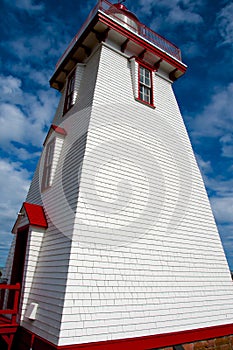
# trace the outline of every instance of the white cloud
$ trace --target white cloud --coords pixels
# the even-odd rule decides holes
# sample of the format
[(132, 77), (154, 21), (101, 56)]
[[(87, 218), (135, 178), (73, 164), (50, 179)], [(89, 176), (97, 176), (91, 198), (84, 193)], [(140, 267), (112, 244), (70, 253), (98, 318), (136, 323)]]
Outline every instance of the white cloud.
[[(233, 260), (232, 256), (233, 238), (233, 179), (227, 180), (222, 180), (210, 177), (204, 173), (205, 184), (209, 190), (213, 191), (215, 194), (214, 196), (210, 196), (210, 202), (214, 216), (216, 220), (224, 248), (226, 254), (228, 258), (228, 262), (233, 272)], [(207, 163), (207, 170), (208, 168), (208, 161)], [(205, 170), (205, 164), (204, 167)]]
[(21, 207), (23, 201), (24, 201), (30, 182), (31, 174), (25, 169), (21, 163), (14, 163), (7, 159), (0, 159), (0, 186), (1, 190), (0, 207), (0, 216), (1, 226), (0, 235), (1, 245), (0, 250), (2, 250), (0, 262), (0, 267), (5, 261), (7, 252), (9, 248), (12, 237), (10, 233), (15, 221), (17, 217), (17, 213)]
[(204, 161), (200, 155), (196, 154), (196, 159), (200, 169), (203, 175), (207, 174), (212, 173), (213, 169), (212, 168), (211, 162), (210, 160), (206, 161)]
[(211, 197), (210, 199), (215, 218), (216, 218), (217, 222), (222, 223), (224, 223), (233, 224), (233, 197), (223, 197), (225, 198), (217, 197)]
[(11, 76), (13, 75), (6, 76), (0, 75), (0, 101), (5, 102), (3, 103), (11, 102), (15, 104), (21, 103), (23, 99), (23, 95), (21, 87), (22, 85), (22, 81), (16, 77)]
[(197, 13), (190, 11), (192, 10), (186, 9), (181, 9), (181, 8), (178, 4), (177, 6), (171, 9), (167, 17), (168, 21), (169, 21), (172, 23), (181, 23), (198, 24), (202, 22), (203, 20), (201, 16)]
[[(225, 237), (224, 238), (223, 242), (226, 249), (227, 247), (229, 251), (233, 252), (233, 225), (231, 224), (219, 224), (219, 229), (221, 236)], [(232, 253), (231, 255), (232, 263), (233, 263)], [(232, 266), (232, 271), (233, 269), (233, 264)]]
[(3, 76), (0, 76), (1, 97), (4, 96), (20, 93), (21, 89), (21, 80), (16, 78), (12, 76), (8, 76), (4, 78)]
[(31, 150), (30, 149), (28, 150), (22, 147), (16, 147), (13, 145), (12, 145), (9, 153), (12, 155), (17, 156), (17, 159), (20, 161), (32, 160), (33, 159), (39, 158), (41, 151), (36, 151), (34, 152)]
[(222, 243), (226, 254), (231, 271), (233, 271), (233, 225), (231, 224), (219, 224), (218, 226), (220, 235), (222, 239)]
[[(163, 22), (169, 23), (169, 25), (173, 24), (186, 23), (194, 24), (201, 23), (203, 20), (198, 12), (198, 8), (203, 5), (203, 1), (199, 1), (183, 0), (184, 1), (176, 0), (160, 0), (158, 3), (153, 0), (139, 0), (140, 8), (139, 14), (140, 12), (146, 15), (150, 15), (155, 8), (165, 10), (164, 16), (158, 15), (156, 18), (153, 22), (154, 26), (157, 21), (157, 17), (158, 17), (160, 25)], [(156, 13), (159, 11), (153, 11)]]
[(22, 163), (15, 163), (5, 159), (0, 159), (0, 181), (1, 195), (0, 212), (3, 220), (12, 218), (12, 217), (18, 209), (24, 199), (29, 186), (29, 179), (31, 175), (25, 168), (24, 170)]
[(18, 142), (25, 143), (25, 126), (26, 122), (24, 114), (23, 114), (19, 108), (14, 105), (12, 105), (5, 103), (1, 103), (0, 106), (0, 121), (1, 125), (0, 132), (0, 144), (2, 148), (8, 148), (11, 140)]
[(233, 131), (233, 114), (232, 105), (233, 87), (233, 83), (231, 83), (224, 88), (220, 87), (216, 93), (212, 97), (207, 105), (203, 109), (202, 113), (196, 116), (191, 123), (193, 130), (192, 134), (197, 137), (201, 136), (216, 137), (220, 137), (228, 133)]
[[(11, 74), (23, 77), (26, 77), (27, 81), (27, 82), (31, 82), (33, 85), (37, 85), (42, 87), (43, 88), (48, 88), (49, 86), (49, 80), (53, 71), (53, 67), (49, 66), (42, 67), (39, 63), (35, 68), (32, 64), (24, 64), (24, 60), (20, 61), (8, 62), (5, 63), (5, 68), (10, 70)], [(0, 89), (4, 86), (6, 85), (6, 80), (5, 82), (6, 77), (0, 76)], [(5, 85), (1, 85), (2, 78)], [(20, 88), (22, 83), (20, 79), (20, 84)], [(18, 80), (17, 78), (12, 77), (13, 79), (17, 79)]]
[(20, 208), (25, 197), (30, 183), (29, 179), (31, 175), (26, 169), (24, 169), (21, 163), (13, 163), (9, 160), (1, 159), (0, 162), (0, 176), (1, 198), (0, 206), (1, 220), (1, 230), (3, 231), (9, 229), (9, 225), (15, 220), (15, 216)]
[[(59, 56), (64, 46), (63, 40), (57, 40), (57, 35), (55, 32), (52, 37), (50, 32), (49, 27), (45, 27), (44, 32), (39, 35), (34, 35), (30, 37), (26, 36), (17, 38), (17, 40), (8, 41), (3, 44), (7, 44), (11, 50), (17, 54), (17, 57), (22, 60), (26, 58), (31, 58), (31, 62), (39, 58), (41, 63), (46, 57)], [(54, 45), (54, 41), (56, 41), (56, 45)]]
[(40, 11), (44, 9), (44, 5), (41, 3), (37, 4), (33, 4), (36, 2), (33, 0), (16, 0), (15, 3), (15, 5), (17, 8), (32, 12), (33, 11)]
[(228, 4), (217, 14), (216, 20), (216, 24), (218, 28), (220, 34), (223, 40), (219, 43), (220, 45), (225, 44), (233, 44), (233, 2), (232, 2)]
[(196, 155), (196, 158), (204, 179), (205, 185), (211, 195), (210, 196), (210, 201), (213, 212), (218, 224), (224, 224), (233, 225), (233, 178), (224, 178), (223, 176), (219, 177), (214, 177), (215, 174), (210, 160), (206, 161), (203, 160), (200, 155)]
[(12, 76), (0, 76), (0, 83), (2, 90), (0, 93), (2, 102), (0, 102), (0, 120), (1, 124), (0, 133), (0, 146), (7, 151), (12, 147), (11, 142), (15, 141), (24, 145), (31, 144), (37, 147), (41, 147), (41, 145), (45, 136), (45, 128), (51, 123), (53, 114), (55, 112), (58, 101), (55, 91), (51, 90), (39, 90), (36, 95), (22, 91), (22, 81)]
[(205, 55), (205, 50), (202, 48), (200, 48), (199, 42), (198, 42), (191, 41), (181, 46), (181, 51), (185, 53), (185, 56), (191, 58), (204, 57)]
[[(21, 31), (21, 23), (17, 23), (15, 27), (18, 27), (18, 35), (2, 41), (0, 45), (3, 50), (7, 50), (10, 54), (15, 56), (15, 60), (9, 63), (19, 67), (22, 72), (25, 68), (28, 73), (32, 71), (36, 71), (39, 66), (39, 72), (50, 72), (54, 67), (59, 57), (63, 52), (65, 50), (71, 39), (69, 32), (71, 24), (66, 22), (61, 18), (54, 16), (37, 18), (39, 17), (35, 14), (33, 17), (35, 24), (36, 31)], [(3, 63), (11, 70), (11, 68), (7, 61)], [(75, 26), (72, 31), (76, 29)], [(12, 16), (17, 16), (13, 14)]]
[(218, 227), (219, 231), (226, 254), (228, 258), (228, 262), (233, 272), (233, 257), (232, 253), (233, 245), (233, 179), (226, 179), (218, 177), (214, 178), (214, 171), (211, 164), (211, 161), (205, 161), (198, 155), (196, 155), (197, 160), (203, 176), (205, 184), (210, 193), (214, 193), (214, 195), (210, 196), (210, 202), (214, 216), (216, 220)]
[(33, 69), (32, 70), (31, 66), (28, 72), (28, 78), (40, 85), (46, 87), (50, 86), (49, 85), (49, 81), (48, 83), (50, 77), (47, 70), (43, 69), (40, 71)]
[(208, 189), (215, 193), (215, 197), (220, 198), (225, 198), (232, 197), (233, 199), (233, 179), (225, 179), (221, 177), (218, 178), (217, 175), (215, 178), (211, 177), (208, 175), (207, 177), (206, 175), (205, 183)]
[(226, 134), (220, 138), (220, 143), (222, 147), (222, 156), (226, 157), (231, 158), (233, 157), (233, 135), (228, 133), (229, 134)]

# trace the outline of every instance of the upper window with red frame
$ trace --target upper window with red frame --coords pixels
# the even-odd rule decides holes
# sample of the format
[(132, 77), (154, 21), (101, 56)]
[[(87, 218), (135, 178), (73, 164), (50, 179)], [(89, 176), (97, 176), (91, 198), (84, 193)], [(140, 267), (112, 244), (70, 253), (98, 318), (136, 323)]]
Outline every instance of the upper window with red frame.
[(138, 90), (139, 96), (138, 95), (139, 100), (140, 100), (150, 105), (153, 105), (153, 93), (152, 74), (152, 70), (151, 70), (140, 64), (138, 65), (139, 73), (139, 92)]
[(68, 78), (65, 101), (63, 113), (64, 115), (75, 103), (75, 69)]

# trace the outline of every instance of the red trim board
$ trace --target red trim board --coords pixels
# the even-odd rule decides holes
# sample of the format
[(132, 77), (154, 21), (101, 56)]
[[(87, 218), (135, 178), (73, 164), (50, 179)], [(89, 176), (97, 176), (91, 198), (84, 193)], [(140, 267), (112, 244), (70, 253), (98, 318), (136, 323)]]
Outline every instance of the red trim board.
[(186, 71), (187, 67), (181, 62), (173, 58), (169, 55), (159, 49), (148, 43), (144, 40), (140, 38), (136, 35), (130, 32), (126, 29), (109, 19), (105, 16), (99, 13), (98, 14), (99, 20), (103, 23), (105, 24), (112, 29), (113, 29), (124, 35), (129, 39), (133, 41), (141, 46), (147, 50), (155, 54), (169, 63), (179, 70), (184, 73)]
[[(24, 332), (23, 338), (29, 338), (25, 335), (29, 333), (34, 337), (33, 346), (33, 350), (39, 350), (43, 349), (54, 350), (119, 350), (151, 350), (159, 348), (200, 341), (233, 335), (233, 324), (228, 324), (226, 325), (214, 326), (205, 328), (201, 328), (193, 330), (189, 330), (148, 336), (115, 340), (108, 341), (104, 341), (82, 344), (59, 346), (55, 345), (44, 339), (20, 327), (23, 334)], [(19, 339), (17, 344), (20, 345), (20, 339)]]

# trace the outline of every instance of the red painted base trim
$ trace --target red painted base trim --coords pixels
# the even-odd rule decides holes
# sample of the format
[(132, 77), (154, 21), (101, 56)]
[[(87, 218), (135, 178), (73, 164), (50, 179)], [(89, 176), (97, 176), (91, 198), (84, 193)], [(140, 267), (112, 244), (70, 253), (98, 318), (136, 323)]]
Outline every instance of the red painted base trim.
[(29, 332), (21, 327), (20, 332), (21, 334), (16, 341), (17, 343), (17, 347), (13, 347), (13, 350), (21, 350), (21, 341), (24, 343), (24, 347), (22, 349), (26, 349), (25, 344), (25, 338), (28, 340), (28, 350), (31, 346), (33, 350), (82, 350), (121, 350), (149, 350), (182, 344), (189, 343), (211, 339), (233, 335), (233, 324), (227, 324), (229, 325), (224, 325), (185, 331), (141, 337), (107, 341), (96, 342), (84, 344), (57, 346), (38, 336)]

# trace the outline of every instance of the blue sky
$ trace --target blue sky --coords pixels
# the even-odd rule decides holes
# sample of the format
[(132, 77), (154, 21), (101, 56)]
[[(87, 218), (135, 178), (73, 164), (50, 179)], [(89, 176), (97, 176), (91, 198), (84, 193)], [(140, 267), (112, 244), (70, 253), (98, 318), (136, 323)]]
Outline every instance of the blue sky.
[[(12, 237), (10, 233), (18, 212), (24, 199), (40, 154), (42, 144), (59, 100), (59, 93), (49, 87), (49, 80), (58, 59), (96, 2), (95, 0), (82, 1), (46, 0), (0, 0), (1, 9), (0, 18), (1, 53), (0, 64), (0, 184), (1, 188), (0, 205), (1, 236), (0, 241), (0, 266), (4, 266)], [(125, 5), (138, 16), (139, 20), (180, 47), (184, 63), (188, 65), (188, 72), (173, 85), (206, 186), (230, 267), (233, 271), (233, 118), (233, 0), (128, 0)]]

